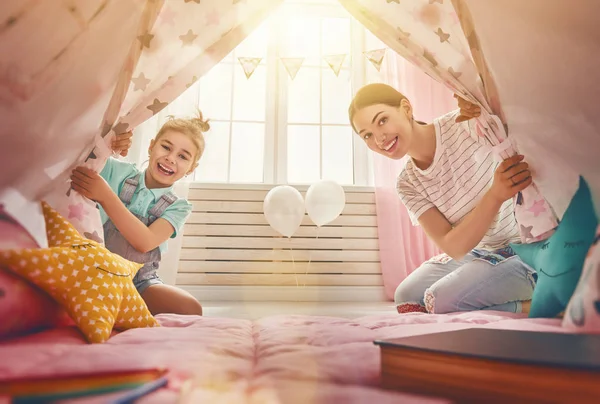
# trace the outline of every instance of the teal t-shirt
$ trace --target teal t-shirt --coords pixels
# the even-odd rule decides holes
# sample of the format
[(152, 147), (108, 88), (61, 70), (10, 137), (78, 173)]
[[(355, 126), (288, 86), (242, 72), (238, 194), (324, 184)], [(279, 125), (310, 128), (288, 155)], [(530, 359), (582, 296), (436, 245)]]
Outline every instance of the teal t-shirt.
[[(127, 179), (134, 177), (141, 172), (139, 183), (127, 209), (133, 213), (140, 216), (147, 217), (150, 210), (159, 200), (161, 196), (172, 190), (172, 187), (164, 188), (148, 189), (145, 184), (145, 171), (140, 171), (134, 164), (118, 160), (111, 157), (107, 160), (106, 164), (100, 174), (104, 178), (115, 193), (119, 195), (124, 184)], [(176, 237), (192, 211), (192, 205), (184, 199), (178, 199), (165, 210), (161, 217), (166, 220), (173, 226), (174, 231), (170, 238)], [(109, 219), (102, 207), (99, 207), (103, 225)], [(159, 247), (161, 252), (167, 251), (167, 243), (165, 240)]]

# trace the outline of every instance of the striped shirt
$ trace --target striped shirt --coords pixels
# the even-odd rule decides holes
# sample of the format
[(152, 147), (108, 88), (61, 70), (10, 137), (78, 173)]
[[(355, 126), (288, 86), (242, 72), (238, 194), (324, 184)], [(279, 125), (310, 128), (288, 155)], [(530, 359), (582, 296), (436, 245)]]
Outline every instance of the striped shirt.
[[(454, 122), (460, 111), (455, 111), (434, 120), (436, 139), (436, 150), (432, 164), (425, 170), (419, 169), (410, 158), (397, 180), (397, 189), (403, 203), (407, 208), (413, 224), (418, 225), (418, 218), (426, 211), (435, 207), (442, 213), (453, 227), (457, 225), (474, 209), (493, 182), (494, 172), (498, 165), (491, 152), (482, 161), (475, 160), (475, 154), (483, 145), (485, 140), (476, 136), (474, 119), (459, 123)], [(502, 206), (477, 248), (493, 250), (507, 246), (511, 242), (519, 242), (519, 233), (514, 214), (513, 202), (510, 198)]]

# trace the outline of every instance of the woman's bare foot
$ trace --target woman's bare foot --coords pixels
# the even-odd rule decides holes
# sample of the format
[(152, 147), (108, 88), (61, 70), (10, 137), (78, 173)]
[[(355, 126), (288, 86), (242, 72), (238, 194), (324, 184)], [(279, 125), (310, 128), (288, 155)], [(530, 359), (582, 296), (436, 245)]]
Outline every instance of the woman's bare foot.
[(526, 300), (528, 301), (523, 301), (521, 302), (522, 306), (522, 313), (527, 314), (529, 314), (529, 312), (531, 308), (531, 300)]

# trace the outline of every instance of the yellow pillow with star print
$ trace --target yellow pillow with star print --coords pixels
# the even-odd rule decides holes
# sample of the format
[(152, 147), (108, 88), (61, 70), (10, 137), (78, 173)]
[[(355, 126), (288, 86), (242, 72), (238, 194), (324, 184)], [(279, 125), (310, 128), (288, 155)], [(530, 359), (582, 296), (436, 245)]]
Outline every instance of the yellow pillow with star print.
[(159, 326), (133, 284), (133, 278), (142, 265), (127, 260), (109, 251), (97, 242), (83, 238), (75, 228), (46, 203), (42, 202), (46, 226), (49, 248), (37, 249), (7, 250), (0, 254), (0, 264), (4, 265), (44, 290), (66, 309), (88, 341), (94, 343), (104, 343), (110, 336), (113, 328), (121, 330), (143, 327)]

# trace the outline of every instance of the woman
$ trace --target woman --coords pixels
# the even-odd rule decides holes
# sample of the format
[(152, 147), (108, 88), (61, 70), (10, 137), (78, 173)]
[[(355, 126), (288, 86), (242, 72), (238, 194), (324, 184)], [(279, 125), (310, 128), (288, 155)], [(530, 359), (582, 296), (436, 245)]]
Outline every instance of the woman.
[(514, 312), (527, 312), (535, 284), (536, 272), (520, 260), (510, 248), (509, 243), (519, 242), (518, 228), (514, 216), (512, 197), (532, 183), (531, 174), (522, 156), (514, 156), (498, 164), (491, 153), (479, 160), (475, 158), (479, 150), (485, 146), (485, 139), (474, 136), (476, 121), (467, 119), (479, 116), (479, 108), (459, 98), (461, 110), (452, 112), (436, 119), (430, 125), (415, 120), (409, 100), (389, 85), (377, 83), (368, 85), (359, 90), (349, 107), (349, 118), (356, 133), (364, 139), (370, 149), (391, 159), (410, 158), (398, 178), (397, 187), (400, 196), (414, 224), (420, 224), (427, 234), (444, 253), (424, 263), (407, 277), (397, 288), (394, 298), (399, 312), (419, 311), (433, 313), (443, 313), (484, 309)]

